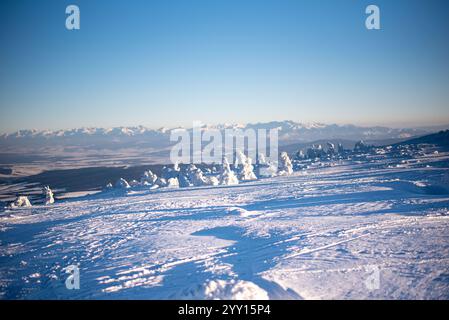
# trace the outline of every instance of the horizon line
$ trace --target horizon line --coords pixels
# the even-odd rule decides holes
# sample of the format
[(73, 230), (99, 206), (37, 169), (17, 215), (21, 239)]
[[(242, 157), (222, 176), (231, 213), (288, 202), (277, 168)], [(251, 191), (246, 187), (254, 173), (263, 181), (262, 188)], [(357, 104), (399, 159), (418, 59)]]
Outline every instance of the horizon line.
[[(201, 122), (201, 127), (208, 126), (244, 126), (262, 124), (267, 124), (275, 122), (289, 122), (301, 125), (308, 126), (314, 125), (331, 126), (335, 125), (340, 127), (353, 126), (363, 128), (369, 128), (378, 127), (396, 129), (420, 129), (447, 126), (449, 130), (449, 122), (436, 123), (430, 124), (387, 124), (389, 123), (383, 124), (376, 123), (370, 124), (364, 123), (330, 122), (310, 121), (304, 122), (293, 120), (273, 120), (269, 121), (240, 122), (205, 123)], [(193, 128), (194, 121), (192, 121), (192, 126), (178, 125), (170, 127), (162, 125), (157, 127), (140, 124), (132, 125), (90, 126), (77, 126), (71, 127), (50, 129), (50, 128), (43, 129), (31, 128), (23, 128), (7, 132), (1, 131), (0, 135), (4, 136), (6, 135), (10, 135), (24, 131), (41, 132), (46, 132), (54, 133), (60, 131), (65, 131), (85, 129), (119, 129), (142, 128), (149, 130), (156, 131), (180, 129), (188, 129)]]

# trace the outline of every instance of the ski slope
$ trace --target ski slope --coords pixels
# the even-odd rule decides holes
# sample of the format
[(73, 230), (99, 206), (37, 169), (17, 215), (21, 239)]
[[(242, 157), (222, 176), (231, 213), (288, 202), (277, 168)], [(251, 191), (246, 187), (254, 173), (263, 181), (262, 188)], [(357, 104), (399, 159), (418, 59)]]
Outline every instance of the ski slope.
[[(449, 189), (447, 183), (449, 155), (443, 152), (437, 154), (430, 151), (407, 159), (385, 155), (372, 156), (363, 161), (346, 161), (315, 164), (305, 171), (288, 176), (264, 179), (232, 186), (224, 186), (150, 190), (141, 187), (130, 190), (115, 190), (89, 196), (59, 201), (52, 205), (0, 211), (0, 298), (5, 299), (381, 299), (449, 299)], [(65, 285), (67, 275), (64, 269), (71, 265), (78, 265), (80, 269), (80, 290), (68, 290)]]

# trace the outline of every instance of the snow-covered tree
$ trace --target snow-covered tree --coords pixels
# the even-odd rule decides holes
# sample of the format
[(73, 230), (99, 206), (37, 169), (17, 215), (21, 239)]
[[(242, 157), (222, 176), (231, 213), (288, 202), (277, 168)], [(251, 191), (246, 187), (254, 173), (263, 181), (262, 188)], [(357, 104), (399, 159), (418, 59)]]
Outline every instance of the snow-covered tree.
[(270, 162), (266, 160), (266, 159), (264, 155), (265, 154), (259, 153), (256, 165), (256, 170), (258, 178), (259, 177), (273, 177), (277, 175), (277, 165)]
[(190, 180), (193, 175), (193, 172), (197, 169), (195, 165), (194, 164), (190, 164), (188, 165), (182, 166), (178, 175), (178, 179), (180, 187), (189, 187), (194, 186), (194, 185), (191, 180)]
[(234, 171), (231, 170), (230, 165), (226, 157), (223, 160), (223, 168), (221, 173), (219, 177), (220, 184), (223, 185), (235, 185), (239, 183), (239, 181), (237, 177), (234, 172)]
[(334, 144), (330, 142), (327, 142), (327, 151), (328, 155), (335, 155), (336, 153), (336, 149)]
[(211, 169), (206, 167), (205, 169), (204, 167), (202, 171), (206, 174), (211, 174), (212, 172), (212, 170)]
[(155, 183), (155, 185), (157, 185), (159, 187), (167, 187), (168, 185), (168, 183), (166, 179), (159, 177), (158, 177)]
[(32, 206), (30, 201), (29, 201), (28, 197), (24, 196), (18, 196), (14, 202), (10, 204), (10, 207), (13, 208), (26, 207), (30, 207)]
[(163, 167), (161, 177), (165, 179), (166, 180), (168, 180), (172, 178), (178, 178), (180, 171), (180, 169), (178, 163), (176, 162), (173, 167), (174, 168), (167, 167)]
[(206, 178), (203, 174), (203, 173), (200, 169), (195, 167), (195, 168), (190, 171), (189, 172), (189, 179), (191, 183), (195, 186), (202, 186), (207, 184)]
[(295, 154), (295, 155), (292, 160), (293, 170), (295, 171), (299, 171), (304, 169), (305, 167), (304, 160), (306, 160), (306, 156), (303, 150), (301, 149), (299, 149)]
[(299, 161), (301, 161), (305, 159), (306, 157), (303, 150), (302, 151), (301, 149), (297, 151), (295, 155), (294, 160)]
[(187, 187), (191, 187), (192, 185), (188, 178), (184, 173), (180, 173), (178, 178), (179, 184), (179, 186), (183, 188)]
[(156, 174), (152, 173), (151, 169), (143, 173), (140, 179), (140, 183), (143, 185), (153, 186), (156, 182), (158, 178)]
[(193, 184), (197, 186), (208, 185), (208, 181), (209, 181), (206, 176), (204, 176), (203, 172), (199, 169), (197, 169), (197, 170), (192, 177), (191, 182), (192, 180)]
[(182, 166), (181, 168), (177, 167), (180, 169), (178, 174), (178, 178), (179, 186), (183, 188), (188, 187), (194, 186), (194, 185), (191, 180), (190, 180), (192, 176), (194, 171), (197, 169), (195, 165), (194, 164), (190, 164), (186, 166)]
[(179, 182), (178, 178), (174, 177), (176, 178), (171, 178), (167, 180), (167, 187), (172, 188), (178, 188), (179, 186)]
[(239, 166), (239, 180), (243, 181), (256, 180), (257, 178), (255, 174), (254, 173), (254, 168), (252, 164), (252, 160), (250, 157), (246, 157), (244, 153), (238, 150), (237, 155)]
[(207, 184), (209, 185), (216, 186), (220, 184), (218, 183), (220, 183), (218, 178), (214, 176), (209, 176), (211, 177), (206, 177), (207, 179)]
[(339, 155), (340, 153), (340, 155), (344, 153), (345, 151), (343, 146), (340, 142), (337, 147), (337, 151)]
[(209, 185), (214, 185), (218, 184), (216, 178), (206, 176), (201, 169), (197, 167), (193, 164), (189, 164), (189, 165), (183, 168), (180, 172), (178, 178), (180, 187), (202, 186)]
[(365, 152), (369, 150), (369, 146), (362, 140), (358, 141), (355, 145), (354, 150), (356, 152)]
[(286, 152), (282, 152), (280, 156), (279, 170), (279, 174), (282, 175), (289, 175), (293, 173), (293, 168), (292, 163), (287, 153)]
[(206, 176), (202, 170), (193, 165), (190, 165), (188, 169), (188, 174), (187, 172), (188, 179), (193, 186), (219, 185), (219, 183), (217, 178), (212, 176)]
[(130, 188), (130, 185), (129, 184), (125, 179), (121, 178), (116, 182), (115, 187), (119, 189), (126, 189)]
[(310, 159), (322, 158), (327, 155), (326, 154), (320, 144), (312, 145), (312, 147), (308, 148), (306, 152), (307, 158)]
[(214, 166), (216, 165), (212, 166), (211, 173), (214, 173), (215, 174), (220, 172), (220, 169), (216, 167), (218, 167), (219, 166)]
[(108, 190), (113, 189), (113, 186), (111, 182), (110, 182), (105, 186), (105, 190)]
[(264, 154), (263, 153), (259, 153), (257, 159), (256, 163), (257, 165), (260, 164), (266, 164), (266, 162), (267, 162)]
[(54, 200), (53, 193), (49, 186), (45, 186), (43, 189), (43, 193), (45, 194), (45, 205), (52, 204), (54, 203)]

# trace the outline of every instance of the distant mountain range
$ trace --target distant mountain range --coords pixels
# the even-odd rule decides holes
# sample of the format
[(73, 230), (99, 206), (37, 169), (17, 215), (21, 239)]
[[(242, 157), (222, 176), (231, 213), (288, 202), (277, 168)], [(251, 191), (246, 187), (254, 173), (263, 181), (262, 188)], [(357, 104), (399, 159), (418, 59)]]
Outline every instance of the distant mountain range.
[[(171, 131), (181, 128), (161, 128), (156, 130), (140, 126), (135, 127), (93, 128), (83, 128), (53, 131), (47, 130), (20, 130), (14, 133), (0, 135), (0, 146), (24, 146), (31, 145), (35, 147), (44, 145), (106, 147), (136, 146), (158, 148), (170, 146), (169, 138)], [(279, 128), (279, 145), (286, 145), (294, 143), (305, 143), (313, 141), (330, 139), (357, 140), (372, 140), (405, 139), (417, 137), (436, 132), (443, 129), (449, 129), (449, 125), (444, 126), (421, 128), (392, 128), (379, 126), (367, 127), (352, 125), (345, 125), (314, 123), (308, 124), (291, 121), (272, 121), (274, 122), (247, 124), (243, 125), (236, 124), (204, 125), (201, 130), (248, 129), (266, 129)]]

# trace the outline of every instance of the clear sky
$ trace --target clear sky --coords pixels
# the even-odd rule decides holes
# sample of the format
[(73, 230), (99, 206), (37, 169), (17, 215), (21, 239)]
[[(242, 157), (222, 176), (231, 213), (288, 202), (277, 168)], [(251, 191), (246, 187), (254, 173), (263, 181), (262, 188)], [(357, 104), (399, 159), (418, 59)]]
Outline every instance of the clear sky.
[[(412, 126), (449, 123), (449, 1), (443, 0), (370, 0), (178, 0), (141, 1), (59, 0), (26, 1), (22, 0), (1, 0), (0, 8), (0, 132), (9, 132), (19, 129), (56, 129), (89, 126), (119, 126), (142, 125), (152, 127), (190, 125), (194, 119), (209, 123), (238, 122), (254, 122), (286, 119), (305, 122), (350, 123), (365, 125), (378, 124), (400, 126)], [(374, 3), (381, 8), (381, 31), (370, 31), (365, 28), (365, 7)], [(81, 12), (81, 30), (69, 31), (65, 28), (65, 7), (70, 4), (77, 4)]]

